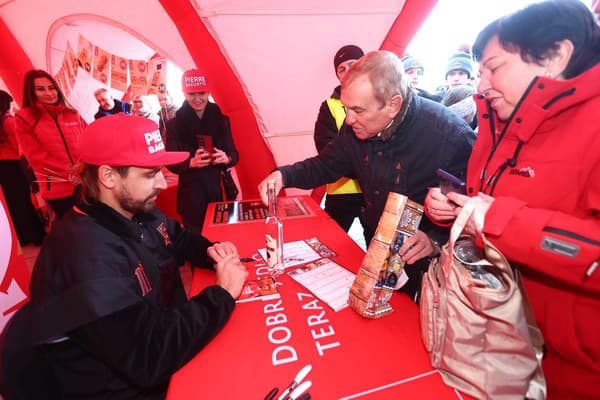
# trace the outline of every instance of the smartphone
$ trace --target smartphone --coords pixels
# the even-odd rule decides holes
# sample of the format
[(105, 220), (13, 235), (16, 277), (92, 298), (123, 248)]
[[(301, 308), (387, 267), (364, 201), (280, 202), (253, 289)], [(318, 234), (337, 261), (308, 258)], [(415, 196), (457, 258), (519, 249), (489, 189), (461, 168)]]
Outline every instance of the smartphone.
[(439, 185), (441, 193), (445, 195), (450, 192), (455, 192), (461, 194), (466, 194), (466, 187), (465, 182), (461, 180), (453, 175), (442, 169), (437, 169), (436, 173), (439, 179)]
[(206, 151), (212, 155), (214, 151), (213, 147), (212, 136), (207, 135), (203, 135), (198, 134), (196, 137), (198, 147), (201, 147), (205, 149), (205, 151)]

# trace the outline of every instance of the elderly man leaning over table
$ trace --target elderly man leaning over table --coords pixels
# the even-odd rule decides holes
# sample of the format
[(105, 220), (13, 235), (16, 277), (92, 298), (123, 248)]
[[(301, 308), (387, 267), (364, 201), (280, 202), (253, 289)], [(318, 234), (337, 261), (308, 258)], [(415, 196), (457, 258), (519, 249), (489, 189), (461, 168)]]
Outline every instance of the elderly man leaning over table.
[[(277, 191), (284, 187), (312, 188), (335, 181), (343, 176), (357, 179), (363, 191), (365, 206), (363, 212), (366, 228), (365, 236), (368, 241), (372, 238), (389, 192), (397, 192), (408, 196), (412, 200), (422, 204), (429, 187), (439, 186), (436, 170), (440, 168), (460, 177), (464, 176), (475, 135), (466, 122), (442, 105), (415, 95), (411, 92), (401, 61), (395, 54), (385, 51), (370, 52), (354, 64), (342, 80), (341, 100), (347, 111), (345, 123), (339, 134), (319, 155), (291, 165), (280, 167), (259, 184), (259, 193), (266, 203), (266, 181), (275, 178)], [(447, 239), (447, 231), (434, 225), (424, 216), (417, 234), (406, 240), (400, 251), (405, 262), (415, 265), (406, 269), (410, 281), (401, 289), (417, 300), (421, 274), (427, 267), (426, 257), (434, 255), (438, 250), (438, 243)]]

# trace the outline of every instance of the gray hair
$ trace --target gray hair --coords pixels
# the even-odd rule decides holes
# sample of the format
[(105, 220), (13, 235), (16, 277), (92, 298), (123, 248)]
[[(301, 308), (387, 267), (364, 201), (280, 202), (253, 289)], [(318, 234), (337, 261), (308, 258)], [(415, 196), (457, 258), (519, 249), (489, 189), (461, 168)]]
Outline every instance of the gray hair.
[(96, 97), (101, 94), (109, 92), (108, 91), (107, 89), (102, 87), (103, 88), (100, 88), (94, 91), (94, 93), (93, 93), (95, 97)]
[(410, 89), (402, 63), (399, 57), (394, 53), (387, 51), (374, 51), (368, 53), (353, 64), (345, 76), (342, 82), (342, 86), (349, 85), (358, 77), (366, 74), (373, 88), (373, 95), (382, 107), (394, 96), (400, 95), (403, 100), (409, 98)]

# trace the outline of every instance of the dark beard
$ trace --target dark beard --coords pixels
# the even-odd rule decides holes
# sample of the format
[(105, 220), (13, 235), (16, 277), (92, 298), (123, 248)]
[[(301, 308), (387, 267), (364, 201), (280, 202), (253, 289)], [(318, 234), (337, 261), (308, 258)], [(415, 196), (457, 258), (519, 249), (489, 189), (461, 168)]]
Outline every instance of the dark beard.
[(159, 191), (154, 192), (144, 200), (136, 200), (132, 199), (125, 187), (123, 191), (123, 196), (118, 198), (119, 204), (122, 209), (131, 213), (134, 215), (138, 214), (147, 213), (153, 210), (155, 206), (155, 201), (149, 199), (153, 197), (158, 195)]

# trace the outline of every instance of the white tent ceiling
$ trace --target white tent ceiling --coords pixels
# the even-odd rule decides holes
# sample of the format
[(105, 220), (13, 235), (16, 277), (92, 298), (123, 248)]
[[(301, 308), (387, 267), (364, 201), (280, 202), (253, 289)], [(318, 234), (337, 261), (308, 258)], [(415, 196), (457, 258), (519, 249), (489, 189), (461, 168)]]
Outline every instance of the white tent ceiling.
[[(339, 47), (351, 43), (359, 45), (366, 51), (378, 49), (404, 5), (404, 1), (374, 0), (367, 2), (355, 0), (312, 0), (296, 1), (252, 0), (190, 0), (193, 8), (212, 35), (239, 80), (251, 104), (261, 132), (274, 154), (277, 164), (292, 162), (313, 154), (312, 133), (320, 102), (327, 98), (337, 83), (332, 64), (333, 55)], [(109, 53), (132, 59), (148, 59), (155, 53), (163, 55), (184, 70), (195, 66), (188, 46), (204, 46), (203, 41), (186, 45), (172, 19), (158, 0), (46, 0), (0, 0), (0, 16), (35, 68), (45, 69), (54, 75), (62, 65), (67, 39), (76, 51), (79, 33)], [(91, 92), (102, 85), (82, 73), (69, 99), (89, 122), (97, 107)]]

